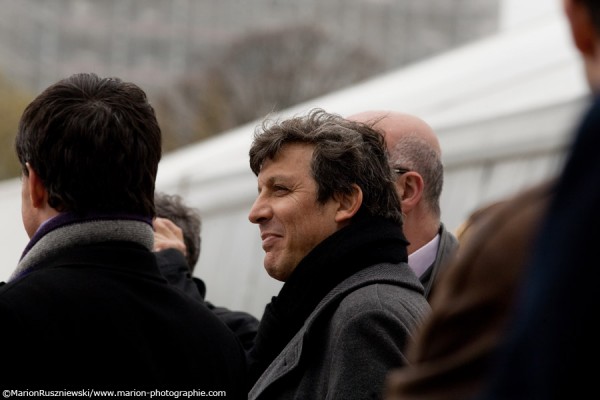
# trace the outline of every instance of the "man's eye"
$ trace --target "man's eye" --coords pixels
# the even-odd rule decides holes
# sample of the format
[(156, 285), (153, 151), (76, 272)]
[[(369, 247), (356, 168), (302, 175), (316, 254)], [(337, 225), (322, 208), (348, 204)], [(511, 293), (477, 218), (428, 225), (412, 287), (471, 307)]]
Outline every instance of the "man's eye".
[(274, 187), (273, 185), (273, 191), (277, 193), (287, 192), (289, 191), (287, 187), (279, 185), (275, 185)]

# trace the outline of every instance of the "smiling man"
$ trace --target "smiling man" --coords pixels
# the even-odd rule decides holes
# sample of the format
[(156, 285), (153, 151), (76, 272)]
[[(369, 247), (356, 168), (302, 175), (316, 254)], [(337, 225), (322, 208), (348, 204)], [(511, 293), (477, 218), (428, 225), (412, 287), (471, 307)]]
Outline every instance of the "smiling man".
[(258, 180), (258, 195), (249, 213), (249, 219), (259, 227), (265, 253), (264, 266), (270, 276), (285, 283), (280, 292), (266, 307), (254, 346), (249, 353), (250, 381), (250, 399), (327, 398), (361, 399), (379, 396), (387, 370), (405, 364), (403, 348), (412, 331), (429, 311), (422, 285), (407, 264), (407, 243), (402, 232), (402, 217), (398, 199), (381, 134), (366, 125), (315, 109), (306, 115), (278, 122), (266, 120), (256, 133), (250, 151), (250, 165)]

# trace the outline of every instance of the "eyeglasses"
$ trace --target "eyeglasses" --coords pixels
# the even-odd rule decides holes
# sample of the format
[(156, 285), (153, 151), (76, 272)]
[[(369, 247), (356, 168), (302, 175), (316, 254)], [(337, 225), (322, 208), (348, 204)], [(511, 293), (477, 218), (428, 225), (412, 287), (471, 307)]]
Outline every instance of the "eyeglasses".
[(404, 173), (410, 172), (410, 169), (402, 167), (400, 167), (396, 166), (392, 168), (394, 172), (398, 174), (399, 175), (406, 174)]

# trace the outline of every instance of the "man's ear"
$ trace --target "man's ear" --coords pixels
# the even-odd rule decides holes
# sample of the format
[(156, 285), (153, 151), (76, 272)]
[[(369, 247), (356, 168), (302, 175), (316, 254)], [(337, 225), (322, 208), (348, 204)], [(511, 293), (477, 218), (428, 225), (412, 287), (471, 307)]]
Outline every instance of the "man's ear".
[(403, 189), (402, 194), (400, 199), (401, 203), (402, 213), (408, 213), (420, 202), (423, 195), (424, 187), (424, 181), (419, 173), (412, 171), (408, 171), (398, 178)]
[(583, 5), (581, 1), (575, 0), (564, 0), (564, 10), (569, 22), (573, 40), (577, 49), (581, 52), (583, 56), (591, 57), (595, 56), (597, 35), (591, 17), (587, 8)]
[(31, 204), (34, 208), (41, 208), (46, 205), (47, 197), (47, 192), (45, 187), (41, 179), (35, 170), (31, 167), (29, 163), (25, 163), (28, 171), (28, 187)]
[(358, 185), (354, 184), (352, 186), (352, 192), (348, 194), (342, 194), (342, 193), (334, 195), (334, 198), (338, 201), (339, 205), (335, 217), (335, 221), (339, 223), (348, 221), (356, 214), (362, 205), (363, 197), (362, 189)]

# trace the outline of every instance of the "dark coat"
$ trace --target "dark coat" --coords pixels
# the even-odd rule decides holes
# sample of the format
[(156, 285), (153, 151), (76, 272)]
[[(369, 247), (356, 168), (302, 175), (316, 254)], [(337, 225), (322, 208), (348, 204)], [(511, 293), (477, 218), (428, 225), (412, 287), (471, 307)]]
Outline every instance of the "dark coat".
[(407, 263), (375, 265), (351, 276), (337, 286), (325, 297), (311, 314), (303, 326), (265, 371), (249, 393), (249, 399), (366, 399), (368, 393), (377, 399), (381, 393), (385, 376), (390, 369), (405, 364), (403, 349), (413, 330), (429, 311), (429, 306), (422, 294), (422, 287)]
[(206, 287), (203, 281), (199, 278), (192, 276), (187, 261), (182, 252), (175, 249), (167, 249), (155, 253), (157, 258), (159, 268), (161, 272), (169, 282), (193, 298), (202, 303), (212, 311), (227, 327), (231, 329), (239, 340), (245, 350), (252, 348), (258, 328), (259, 320), (249, 313), (243, 311), (231, 310), (227, 308), (216, 306), (205, 300), (206, 292)]
[(243, 350), (234, 336), (210, 311), (167, 283), (159, 272), (154, 254), (139, 244), (131, 242), (105, 242), (65, 249), (50, 260), (43, 260), (31, 273), (0, 287), (0, 320), (2, 324), (2, 361), (0, 369), (0, 387), (39, 389), (75, 387), (83, 388), (174, 389), (225, 390), (229, 398), (244, 398), (245, 360)]

